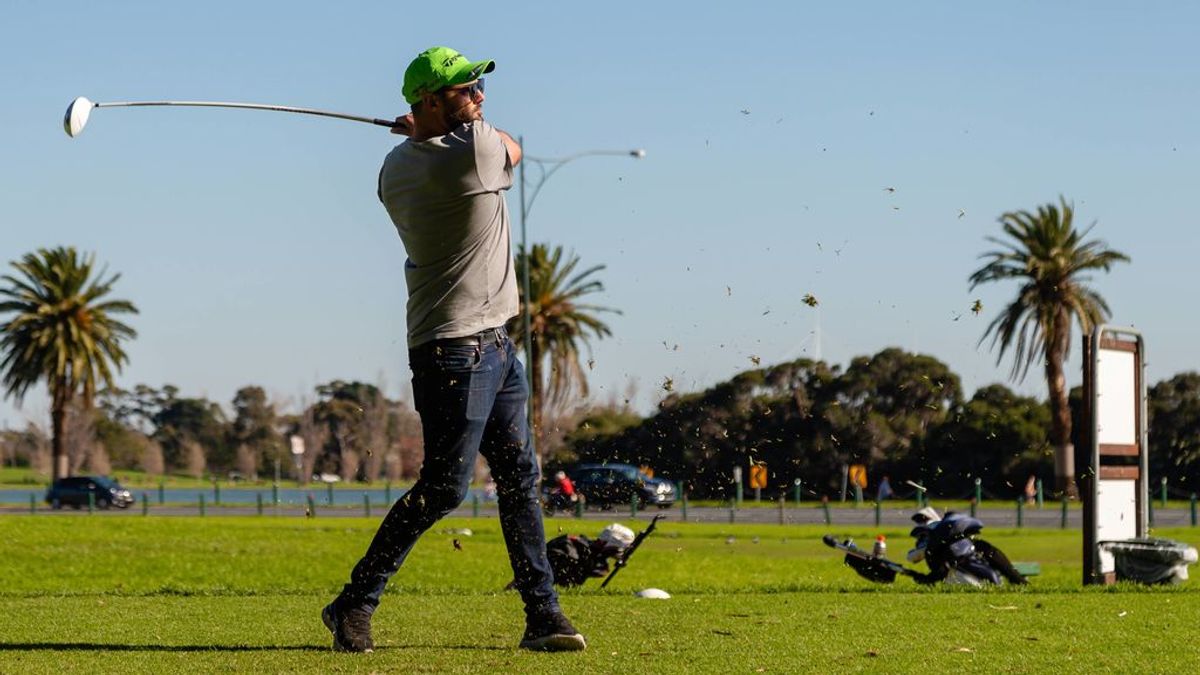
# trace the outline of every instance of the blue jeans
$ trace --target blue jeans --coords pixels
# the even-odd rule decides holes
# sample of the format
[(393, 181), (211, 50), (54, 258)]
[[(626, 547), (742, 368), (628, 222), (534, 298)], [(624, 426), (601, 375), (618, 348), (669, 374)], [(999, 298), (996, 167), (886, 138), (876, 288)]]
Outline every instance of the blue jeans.
[(467, 495), (477, 455), (482, 451), (496, 483), (501, 524), (515, 580), (528, 614), (559, 611), (558, 599), (546, 553), (539, 492), (540, 472), (530, 444), (526, 415), (528, 390), (523, 367), (509, 338), (499, 329), (500, 338), (476, 345), (449, 344), (445, 341), (436, 341), (410, 349), (415, 406), (422, 420), (425, 456), (417, 484), (391, 507), (363, 558), (357, 563), (337, 602), (341, 605), (375, 610), (391, 575), (395, 574), (420, 536), (436, 522), (460, 504)]

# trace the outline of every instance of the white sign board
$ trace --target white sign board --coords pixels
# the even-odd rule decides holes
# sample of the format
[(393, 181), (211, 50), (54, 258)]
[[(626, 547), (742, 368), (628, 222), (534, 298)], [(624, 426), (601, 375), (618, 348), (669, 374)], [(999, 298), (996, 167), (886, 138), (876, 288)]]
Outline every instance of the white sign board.
[(1137, 421), (1138, 398), (1136, 374), (1137, 368), (1134, 352), (1105, 349), (1100, 349), (1097, 358), (1097, 371), (1096, 386), (1097, 390), (1096, 431), (1099, 443), (1103, 445), (1133, 445), (1138, 442)]
[[(1129, 479), (1108, 479), (1098, 481), (1097, 493), (1096, 542), (1118, 541), (1137, 538), (1137, 500), (1136, 496), (1138, 481)], [(1099, 548), (1099, 571), (1103, 574), (1115, 571), (1113, 556), (1103, 548)]]
[(1135, 329), (1110, 326), (1097, 326), (1088, 344), (1090, 354), (1085, 365), (1085, 389), (1087, 393), (1087, 432), (1091, 446), (1090, 487), (1085, 494), (1084, 535), (1084, 583), (1111, 583), (1116, 580), (1114, 558), (1102, 542), (1126, 541), (1147, 536), (1147, 462), (1145, 442), (1145, 384), (1141, 376), (1145, 357), (1143, 339)]

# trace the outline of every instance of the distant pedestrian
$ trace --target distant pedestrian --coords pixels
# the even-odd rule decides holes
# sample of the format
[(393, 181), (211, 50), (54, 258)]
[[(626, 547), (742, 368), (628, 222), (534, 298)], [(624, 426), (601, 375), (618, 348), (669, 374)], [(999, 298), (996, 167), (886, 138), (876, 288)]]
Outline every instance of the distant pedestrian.
[(879, 483), (877, 491), (877, 501), (881, 502), (893, 496), (894, 494), (892, 487), (891, 488), (889, 477), (885, 475)]
[[(526, 413), (528, 398), (525, 371), (503, 326), (519, 308), (511, 243), (510, 221), (503, 192), (510, 188), (522, 151), (511, 135), (483, 121), (484, 75), (494, 69), (493, 60), (472, 62), (451, 48), (435, 47), (421, 53), (405, 70), (403, 93), (413, 112), (397, 119), (397, 132), (410, 136), (387, 156), (378, 178), (378, 193), (406, 248), (408, 348), (416, 408), (422, 419), (425, 457), (417, 484), (393, 505), (339, 596), (322, 611), (322, 618), (333, 633), (335, 649), (360, 652), (373, 651), (370, 621), (387, 584), (425, 530), (464, 501), (478, 452), (484, 455), (496, 480), (501, 524), (517, 588), (525, 604), (526, 628), (520, 647), (541, 650), (582, 650), (586, 641), (562, 613), (547, 558), (539, 492), (540, 474), (529, 440)], [(413, 606), (412, 621), (424, 620), (420, 610)]]

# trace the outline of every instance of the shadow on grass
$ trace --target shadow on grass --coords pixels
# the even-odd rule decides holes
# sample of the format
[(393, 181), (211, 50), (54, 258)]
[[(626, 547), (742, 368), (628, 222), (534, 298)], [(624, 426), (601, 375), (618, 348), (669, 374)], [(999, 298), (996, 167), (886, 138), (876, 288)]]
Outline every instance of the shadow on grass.
[[(112, 652), (259, 652), (285, 651), (332, 652), (330, 646), (302, 645), (280, 645), (274, 646), (252, 645), (162, 645), (74, 642), (70, 643), (58, 642), (0, 642), (0, 652), (11, 651), (89, 651)], [(494, 646), (462, 645), (414, 645), (404, 645), (376, 646), (375, 651), (419, 649), (441, 649), (483, 651), (510, 651), (504, 647)]]
[(124, 652), (246, 652), (269, 651), (330, 651), (329, 646), (303, 645), (258, 646), (244, 645), (161, 645), (76, 642), (67, 643), (61, 642), (22, 642), (16, 643), (0, 642), (0, 652), (7, 651), (101, 651)]

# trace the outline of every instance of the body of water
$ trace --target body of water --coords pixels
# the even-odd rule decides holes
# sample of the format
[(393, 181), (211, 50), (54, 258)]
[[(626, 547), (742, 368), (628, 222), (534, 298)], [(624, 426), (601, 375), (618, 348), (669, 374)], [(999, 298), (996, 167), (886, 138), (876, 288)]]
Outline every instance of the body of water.
[[(350, 506), (361, 506), (365, 495), (373, 505), (389, 505), (407, 492), (407, 488), (395, 487), (390, 489), (376, 488), (359, 490), (344, 488), (335, 488), (331, 490), (323, 484), (300, 488), (294, 487), (281, 487), (274, 493), (270, 487), (221, 487), (218, 491), (211, 488), (171, 488), (129, 489), (139, 504), (146, 495), (151, 504), (168, 503), (199, 503), (202, 494), (207, 505), (230, 504), (255, 505), (260, 494), (264, 504), (271, 505), (278, 499), (278, 503), (295, 505), (306, 504), (310, 495), (317, 505)], [(39, 505), (43, 504), (46, 488), (26, 489), (0, 489), (0, 504), (28, 504), (31, 494)], [(472, 488), (464, 503), (470, 504), (477, 496), (481, 503), (488, 503), (483, 490)]]

